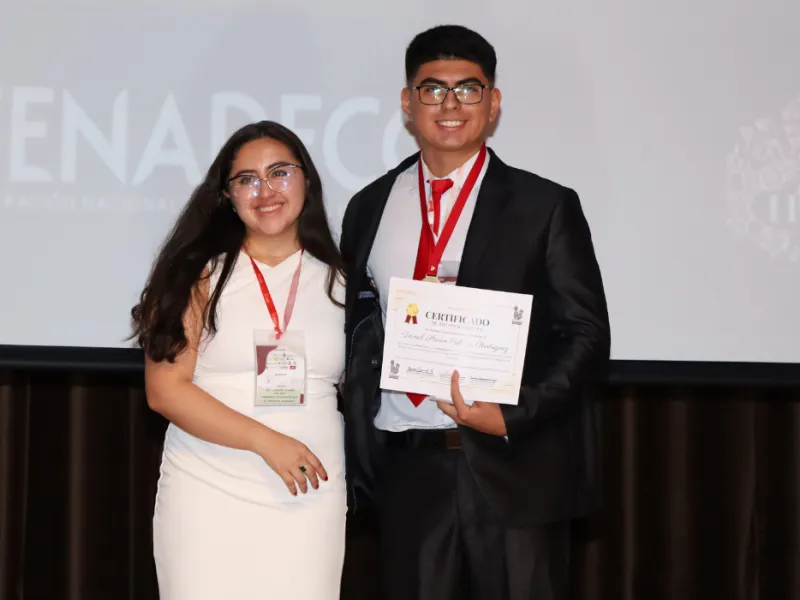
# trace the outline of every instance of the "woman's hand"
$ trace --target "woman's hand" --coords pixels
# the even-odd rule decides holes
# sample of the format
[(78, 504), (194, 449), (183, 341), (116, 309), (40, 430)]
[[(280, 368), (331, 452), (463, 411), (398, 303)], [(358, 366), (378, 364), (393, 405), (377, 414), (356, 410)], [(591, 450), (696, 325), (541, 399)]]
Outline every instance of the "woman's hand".
[(319, 478), (327, 482), (328, 476), (320, 461), (304, 444), (293, 438), (280, 433), (274, 430), (269, 430), (263, 437), (256, 451), (262, 458), (284, 482), (292, 495), (297, 495), (297, 485), (304, 494), (308, 491), (308, 481), (315, 490), (319, 488)]

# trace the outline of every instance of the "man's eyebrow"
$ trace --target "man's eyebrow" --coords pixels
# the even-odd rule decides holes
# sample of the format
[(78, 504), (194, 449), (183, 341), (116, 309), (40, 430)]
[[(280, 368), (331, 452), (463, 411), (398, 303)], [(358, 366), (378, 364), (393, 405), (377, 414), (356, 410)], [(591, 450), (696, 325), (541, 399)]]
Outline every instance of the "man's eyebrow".
[(431, 77), (427, 77), (420, 82), (419, 85), (436, 85), (447, 86), (447, 82), (442, 80)]
[(468, 77), (470, 78), (463, 79), (458, 81), (456, 85), (474, 84), (485, 85), (479, 78), (475, 77)]
[[(442, 80), (433, 77), (429, 77), (422, 80), (419, 84), (420, 86), (425, 85), (439, 85), (445, 87), (449, 87), (448, 83)], [(474, 84), (485, 85), (479, 78), (475, 77), (470, 77), (457, 81), (454, 87), (467, 84)]]

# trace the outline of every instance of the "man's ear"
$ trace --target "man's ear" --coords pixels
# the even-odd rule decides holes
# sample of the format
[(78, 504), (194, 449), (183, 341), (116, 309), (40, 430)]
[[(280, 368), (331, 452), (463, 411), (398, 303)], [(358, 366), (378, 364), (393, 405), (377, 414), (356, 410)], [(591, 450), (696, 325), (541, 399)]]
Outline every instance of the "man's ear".
[(404, 87), (401, 91), (401, 106), (403, 111), (407, 118), (411, 119), (410, 105), (411, 103), (411, 95), (412, 91), (408, 87)]
[(499, 114), (502, 99), (502, 95), (501, 91), (497, 88), (492, 88), (491, 93), (491, 102), (490, 113), (489, 118), (491, 123), (495, 122)]

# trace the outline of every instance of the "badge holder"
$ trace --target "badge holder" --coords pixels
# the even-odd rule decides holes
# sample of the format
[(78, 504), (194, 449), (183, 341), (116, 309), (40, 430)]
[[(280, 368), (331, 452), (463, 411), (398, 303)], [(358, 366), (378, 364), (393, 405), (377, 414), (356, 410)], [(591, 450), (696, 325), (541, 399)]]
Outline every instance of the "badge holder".
[(305, 406), (305, 382), (306, 376), (305, 339), (303, 331), (284, 331), (279, 340), (273, 330), (254, 330), (254, 350), (256, 365), (256, 379), (255, 406), (263, 407), (276, 406)]
[(460, 261), (442, 261), (439, 265), (436, 275), (430, 275), (425, 277), (422, 281), (433, 283), (455, 285), (457, 280), (460, 266)]
[(460, 261), (442, 261), (439, 265), (437, 275), (439, 282), (444, 284), (455, 285), (456, 283), (460, 267)]

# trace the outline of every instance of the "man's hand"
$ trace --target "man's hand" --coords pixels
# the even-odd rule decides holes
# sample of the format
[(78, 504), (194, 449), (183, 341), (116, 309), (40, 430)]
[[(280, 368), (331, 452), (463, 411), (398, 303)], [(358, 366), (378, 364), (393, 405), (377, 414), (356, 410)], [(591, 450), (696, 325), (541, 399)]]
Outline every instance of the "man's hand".
[(454, 371), (451, 377), (451, 393), (452, 405), (444, 402), (437, 402), (440, 409), (458, 424), (492, 435), (501, 436), (507, 436), (506, 426), (499, 404), (475, 402), (470, 406), (466, 405), (460, 391), (458, 371)]

